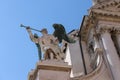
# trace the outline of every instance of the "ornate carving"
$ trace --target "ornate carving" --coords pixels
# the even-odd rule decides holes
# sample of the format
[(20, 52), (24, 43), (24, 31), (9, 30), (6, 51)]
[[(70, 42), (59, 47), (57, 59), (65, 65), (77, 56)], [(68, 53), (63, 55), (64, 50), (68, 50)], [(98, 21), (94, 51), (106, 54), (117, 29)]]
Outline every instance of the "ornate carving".
[(104, 0), (104, 3), (98, 4), (93, 6), (92, 8), (101, 9), (105, 9), (105, 8), (113, 6), (113, 7), (116, 6), (118, 7), (115, 8), (119, 8), (118, 4), (119, 5), (120, 2), (118, 1), (109, 1), (109, 2), (106, 0), (107, 1)]
[(120, 28), (116, 30), (115, 31), (116, 34), (120, 34)]
[(116, 4), (112, 3), (114, 4), (110, 3), (112, 4), (106, 6), (103, 8), (101, 9), (104, 10), (112, 12), (120, 12), (120, 4)]
[(103, 33), (107, 32), (112, 33), (119, 33), (120, 31), (120, 24), (118, 23), (106, 22), (102, 22), (102, 21), (98, 23), (98, 26), (96, 31), (98, 32), (96, 33)]
[(120, 18), (120, 3), (116, 1), (112, 1), (102, 4), (98, 4), (92, 7), (90, 11), (92, 11), (97, 14), (105, 16), (118, 17), (119, 16)]

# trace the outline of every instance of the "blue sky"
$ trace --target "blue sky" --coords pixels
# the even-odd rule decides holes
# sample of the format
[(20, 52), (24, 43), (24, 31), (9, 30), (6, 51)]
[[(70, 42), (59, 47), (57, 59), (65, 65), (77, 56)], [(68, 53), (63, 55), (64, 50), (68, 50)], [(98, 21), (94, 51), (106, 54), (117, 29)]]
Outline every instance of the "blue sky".
[[(25, 29), (20, 27), (20, 24), (28, 25), (34, 28), (39, 30), (46, 27), (51, 35), (54, 30), (52, 27), (52, 24), (56, 23), (60, 23), (64, 25), (66, 29), (67, 33), (68, 32), (74, 29), (79, 29), (83, 16), (87, 14), (88, 9), (90, 8), (92, 4), (92, 0), (0, 0), (0, 44), (0, 80), (27, 80), (28, 73), (30, 70), (35, 68), (35, 65), (38, 60), (37, 49), (34, 43), (30, 41), (28, 34)], [(39, 36), (42, 36), (40, 35), (42, 34), (38, 33)]]

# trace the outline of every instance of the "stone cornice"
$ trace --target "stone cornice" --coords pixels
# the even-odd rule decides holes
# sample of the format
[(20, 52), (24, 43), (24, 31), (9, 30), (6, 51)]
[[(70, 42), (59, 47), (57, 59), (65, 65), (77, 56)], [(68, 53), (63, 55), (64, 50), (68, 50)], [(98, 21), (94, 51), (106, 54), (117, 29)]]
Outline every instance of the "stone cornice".
[(95, 8), (96, 9), (105, 9), (106, 7), (115, 6), (119, 4), (120, 2), (120, 1), (112, 1), (104, 3), (100, 4), (97, 4), (91, 7), (91, 9)]
[(106, 16), (116, 17), (120, 17), (120, 1), (113, 1), (106, 3), (102, 4), (98, 4), (90, 8), (89, 13), (94, 12), (96, 14)]
[(96, 14), (106, 16), (116, 17), (120, 17), (120, 12), (114, 12), (105, 10), (99, 9), (92, 9), (92, 11)]
[(42, 60), (44, 61), (39, 61), (37, 64), (35, 69), (30, 72), (29, 72), (28, 76), (28, 80), (35, 80), (38, 72), (40, 70), (45, 70), (58, 71), (66, 72), (70, 72), (71, 68), (72, 67), (66, 64), (68, 63), (64, 62), (60, 62), (56, 60), (50, 60), (46, 61), (48, 60)]
[(92, 27), (92, 26), (96, 25), (94, 23), (93, 17), (92, 19), (90, 16), (85, 16), (85, 18), (83, 20), (83, 24), (81, 26), (81, 33), (80, 33), (83, 41), (86, 41), (88, 37), (89, 33), (89, 31)]
[(120, 33), (120, 24), (118, 23), (111, 23), (113, 22), (109, 23), (111, 22), (106, 23), (108, 22), (103, 23), (105, 22), (100, 22), (98, 25), (97, 29), (97, 33), (103, 33), (107, 31), (108, 32)]

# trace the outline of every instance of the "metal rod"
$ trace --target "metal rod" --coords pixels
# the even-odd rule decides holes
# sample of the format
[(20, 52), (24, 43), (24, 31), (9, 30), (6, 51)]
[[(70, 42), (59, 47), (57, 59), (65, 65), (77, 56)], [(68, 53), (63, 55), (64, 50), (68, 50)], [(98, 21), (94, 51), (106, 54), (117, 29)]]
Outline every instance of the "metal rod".
[(79, 38), (80, 42), (79, 40), (80, 47), (82, 58), (84, 68), (84, 72), (86, 76), (87, 75), (87, 71), (86, 64), (83, 51), (82, 45), (81, 40), (82, 42), (81, 37), (81, 33), (83, 22), (85, 18), (85, 17), (84, 15), (83, 19), (80, 29), (79, 34)]
[[(30, 27), (30, 29), (38, 32), (42, 32), (41, 31)], [(26, 26), (22, 24), (21, 23), (20, 27), (23, 27), (26, 28), (30, 26)]]

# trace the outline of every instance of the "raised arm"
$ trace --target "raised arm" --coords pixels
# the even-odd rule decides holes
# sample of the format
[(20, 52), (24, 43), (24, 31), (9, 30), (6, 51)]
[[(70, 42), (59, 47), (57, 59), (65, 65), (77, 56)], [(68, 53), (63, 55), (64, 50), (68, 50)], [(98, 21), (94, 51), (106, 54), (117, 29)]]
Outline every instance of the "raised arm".
[(35, 38), (31, 31), (30, 27), (27, 27), (26, 29), (29, 34), (30, 38), (33, 42), (38, 43), (38, 38)]

